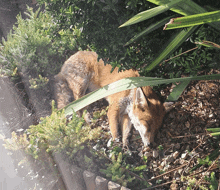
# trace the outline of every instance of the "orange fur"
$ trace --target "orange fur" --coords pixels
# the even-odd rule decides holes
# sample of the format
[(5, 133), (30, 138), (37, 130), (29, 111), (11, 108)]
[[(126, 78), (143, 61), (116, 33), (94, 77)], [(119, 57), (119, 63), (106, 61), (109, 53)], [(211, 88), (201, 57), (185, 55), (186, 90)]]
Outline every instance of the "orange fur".
[[(130, 133), (132, 125), (132, 123), (137, 131), (138, 129), (145, 147), (155, 140), (154, 139), (156, 133), (162, 123), (163, 118), (165, 114), (165, 106), (159, 100), (156, 94), (151, 87), (147, 86), (141, 88), (137, 88), (120, 92), (106, 97), (109, 103), (108, 117), (109, 121), (110, 129), (113, 139), (119, 138), (119, 124), (122, 128), (122, 139), (124, 147), (128, 145), (128, 137)], [(129, 77), (138, 77), (139, 75), (137, 71), (130, 70), (119, 72), (117, 68), (111, 73), (112, 66), (104, 64), (102, 60), (97, 61), (98, 56), (95, 52), (83, 51), (79, 51), (68, 59), (64, 64), (59, 74), (55, 76), (56, 82), (56, 86), (55, 91), (57, 99), (57, 107), (60, 109), (67, 105), (70, 101), (71, 91), (75, 100), (85, 95), (86, 91), (88, 90), (92, 91), (99, 88), (121, 79)]]

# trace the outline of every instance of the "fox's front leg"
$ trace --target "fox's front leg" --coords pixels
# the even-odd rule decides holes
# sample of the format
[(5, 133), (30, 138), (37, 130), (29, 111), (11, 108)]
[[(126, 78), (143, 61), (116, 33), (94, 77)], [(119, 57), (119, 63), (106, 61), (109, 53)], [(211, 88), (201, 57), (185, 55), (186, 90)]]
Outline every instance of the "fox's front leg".
[(124, 115), (123, 116), (121, 121), (122, 135), (122, 140), (124, 149), (125, 147), (129, 148), (128, 147), (129, 142), (128, 139), (131, 133), (132, 125), (132, 124), (128, 115), (126, 114)]
[(110, 104), (107, 115), (108, 117), (110, 129), (112, 136), (113, 140), (117, 140), (115, 139), (119, 138), (118, 128), (119, 122), (119, 109), (118, 105), (114, 104)]

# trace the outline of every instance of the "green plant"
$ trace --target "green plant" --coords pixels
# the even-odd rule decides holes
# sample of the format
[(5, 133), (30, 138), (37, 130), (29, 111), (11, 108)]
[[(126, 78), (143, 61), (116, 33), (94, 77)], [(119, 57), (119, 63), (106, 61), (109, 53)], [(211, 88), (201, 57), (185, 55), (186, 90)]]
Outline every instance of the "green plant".
[(146, 171), (147, 171), (147, 165), (142, 165), (136, 166), (128, 164), (126, 159), (129, 158), (129, 155), (121, 152), (120, 149), (114, 147), (114, 148), (111, 154), (111, 162), (105, 165), (108, 167), (105, 169), (103, 169), (99, 170), (107, 176), (105, 177), (111, 178), (111, 180), (116, 182), (122, 185), (123, 186), (128, 187), (134, 189), (139, 189), (142, 187), (149, 187), (149, 184), (144, 179), (143, 173)]
[[(147, 19), (149, 19), (166, 11), (170, 9), (171, 10), (179, 14), (185, 15), (189, 15), (199, 13), (204, 13), (203, 19), (208, 17), (205, 9), (204, 9), (192, 1), (186, 1), (178, 0), (172, 1), (166, 0), (168, 1), (154, 0), (147, 0), (159, 6), (139, 13), (123, 24), (120, 27), (128, 26), (134, 24), (138, 23)], [(155, 67), (163, 60), (170, 55), (195, 31), (196, 27), (194, 26), (181, 31), (172, 39), (171, 38), (170, 42), (161, 52), (154, 60), (146, 69), (147, 72), (151, 71), (154, 67)], [(151, 29), (146, 30), (146, 32), (142, 33), (137, 37), (139, 38), (144, 35), (149, 34), (147, 33), (151, 32), (157, 28), (156, 26), (162, 22), (158, 22), (153, 25), (155, 26), (149, 26), (154, 29), (149, 30)], [(210, 23), (211, 26), (218, 30), (219, 30), (218, 26), (214, 23)], [(137, 38), (133, 38), (129, 43), (131, 43), (138, 39)], [(169, 25), (171, 24), (167, 24), (165, 28), (170, 26)], [(197, 15), (196, 18), (200, 17), (201, 16)], [(169, 23), (172, 23), (172, 19), (171, 22)]]
[(53, 101), (52, 110), (52, 114), (46, 118), (42, 118), (40, 123), (37, 125), (33, 125), (27, 130), (27, 134), (22, 135), (18, 137), (13, 131), (12, 139), (5, 140), (7, 148), (14, 147), (13, 150), (20, 148), (24, 149), (27, 153), (37, 159), (42, 150), (46, 150), (48, 152), (59, 152), (64, 151), (71, 159), (75, 153), (80, 150), (83, 149), (86, 144), (90, 141), (100, 139), (101, 129), (102, 128), (98, 127), (93, 129), (92, 130), (90, 126), (86, 125), (84, 119), (77, 116), (74, 112), (71, 120), (67, 120), (65, 116), (64, 111), (57, 111), (54, 107), (54, 103)]
[(107, 115), (107, 111), (109, 107), (107, 106), (106, 108), (101, 110), (102, 111), (96, 111), (93, 113), (92, 122), (93, 123), (94, 123), (103, 116), (106, 115)]
[(133, 68), (134, 69), (141, 69), (143, 65), (151, 61), (154, 54), (158, 51), (157, 46), (152, 39), (153, 38), (157, 39), (159, 44), (162, 45), (166, 39), (161, 40), (159, 33), (157, 34), (147, 36), (147, 38), (140, 42), (131, 46), (124, 47), (124, 45), (129, 38), (135, 33), (140, 32), (147, 24), (151, 24), (152, 21), (140, 25), (136, 28), (132, 27), (120, 29), (117, 27), (132, 15), (136, 14), (146, 8), (153, 7), (150, 3), (144, 0), (106, 1), (102, 1), (88, 0), (84, 1), (70, 0), (59, 1), (41, 0), (37, 0), (41, 4), (46, 3), (46, 10), (50, 12), (57, 20), (60, 29), (66, 30), (74, 26), (82, 29), (82, 41), (91, 49), (97, 52), (100, 57), (111, 64), (113, 68), (117, 66), (121, 70)]
[(44, 86), (48, 83), (49, 79), (47, 77), (43, 77), (40, 75), (39, 74), (39, 78), (31, 78), (29, 81), (31, 85), (30, 88), (36, 89), (40, 88)]
[(163, 150), (163, 146), (161, 145), (159, 145), (158, 148), (158, 150), (161, 150), (159, 151)]
[[(13, 25), (13, 32), (11, 31), (7, 36), (7, 40), (2, 40), (0, 51), (0, 62), (2, 66), (5, 71), (9, 71), (8, 74), (12, 73), (16, 68), (18, 72), (23, 72), (27, 70), (31, 72), (33, 78), (37, 77), (39, 74), (44, 77), (46, 77), (55, 74), (60, 68), (66, 57), (70, 55), (70, 51), (76, 51), (80, 49), (78, 42), (81, 34), (80, 30), (76, 28), (72, 28), (64, 31), (60, 30), (57, 31), (57, 25), (50, 14), (47, 12), (41, 12), (39, 8), (35, 13), (33, 9), (27, 6), (27, 12), (25, 12), (27, 18), (23, 19), (21, 15), (17, 15), (17, 25)], [(58, 32), (59, 36), (54, 37), (54, 33), (56, 31)]]
[(218, 181), (215, 176), (215, 173), (213, 172), (211, 172), (210, 177), (206, 176), (205, 175), (205, 180), (209, 182), (210, 182), (209, 188), (210, 190), (214, 190), (218, 189)]

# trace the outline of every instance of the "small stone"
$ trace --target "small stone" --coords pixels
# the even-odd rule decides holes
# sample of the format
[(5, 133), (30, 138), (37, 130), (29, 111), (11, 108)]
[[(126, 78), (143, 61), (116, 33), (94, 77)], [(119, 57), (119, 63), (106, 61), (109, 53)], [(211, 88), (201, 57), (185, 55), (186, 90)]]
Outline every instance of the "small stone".
[(146, 152), (145, 151), (144, 156), (148, 157), (148, 158), (152, 156), (152, 153), (148, 152)]
[(115, 183), (111, 181), (109, 181), (108, 184), (108, 189), (111, 190), (120, 190), (121, 186), (120, 185)]
[(186, 159), (188, 155), (188, 153), (183, 153), (181, 156), (182, 159)]
[(138, 156), (143, 157), (143, 152), (139, 152), (138, 155)]
[(153, 157), (156, 158), (160, 155), (159, 154), (157, 150), (153, 150)]
[(180, 152), (176, 151), (173, 153), (173, 158), (176, 159), (178, 157), (179, 153)]
[(168, 156), (166, 160), (167, 163), (170, 163), (174, 161), (174, 160), (173, 156)]
[(181, 176), (183, 169), (179, 169), (178, 172)]
[(150, 147), (148, 146), (146, 147), (144, 147), (143, 150), (144, 152), (149, 151), (150, 151)]
[(161, 162), (161, 166), (164, 167), (166, 165), (166, 161), (164, 160), (165, 161)]
[(188, 120), (185, 124), (185, 125), (188, 129), (190, 126), (190, 124)]

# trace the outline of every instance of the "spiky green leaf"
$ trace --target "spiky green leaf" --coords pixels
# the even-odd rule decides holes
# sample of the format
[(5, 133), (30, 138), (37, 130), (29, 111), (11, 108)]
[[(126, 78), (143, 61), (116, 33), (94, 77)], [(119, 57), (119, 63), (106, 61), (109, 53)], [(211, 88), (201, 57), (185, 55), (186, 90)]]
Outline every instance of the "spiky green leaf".
[(169, 79), (153, 78), (147, 77), (149, 78), (143, 77), (134, 77), (122, 79), (120, 80), (105, 86), (97, 90), (92, 92), (77, 100), (71, 103), (64, 108), (65, 110), (65, 114), (70, 116), (73, 112), (73, 110), (77, 111), (100, 99), (118, 92), (126, 90), (144, 86), (153, 86), (161, 84), (167, 84), (175, 82), (182, 82), (192, 80), (213, 80), (220, 79), (220, 74), (212, 74), (214, 75), (197, 76), (193, 77), (179, 78)]
[(150, 71), (160, 63), (167, 57), (171, 54), (186, 40), (192, 33), (198, 27), (196, 26), (185, 29), (179, 32), (175, 37), (168, 45), (159, 55), (146, 69), (146, 71)]
[(208, 23), (220, 21), (220, 11), (212, 11), (214, 12), (210, 12), (198, 14), (182, 17), (176, 18), (172, 18), (169, 23), (166, 24), (164, 28), (164, 30), (174, 29), (179, 28), (188, 27)]
[(129, 26), (130, 25), (135, 24), (144, 20), (151, 18), (168, 10), (171, 8), (175, 5), (179, 3), (184, 0), (173, 0), (173, 1), (166, 4), (164, 4), (160, 6), (147, 10), (140, 13), (139, 13), (120, 26), (121, 27)]
[(187, 80), (183, 82), (182, 82), (174, 88), (172, 92), (170, 94), (167, 99), (167, 101), (174, 101), (178, 100), (178, 99), (184, 90), (187, 86), (189, 84), (190, 80), (187, 81)]
[(156, 23), (151, 25), (151, 26), (148, 27), (140, 33), (136, 35), (125, 44), (125, 46), (126, 46), (132, 43), (145, 35), (146, 35), (162, 26), (171, 18), (169, 17), (166, 18)]

